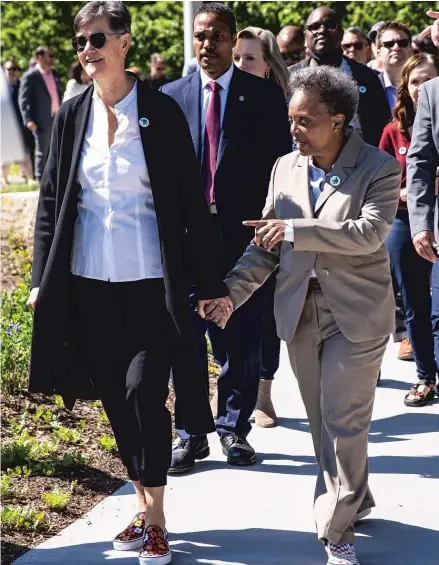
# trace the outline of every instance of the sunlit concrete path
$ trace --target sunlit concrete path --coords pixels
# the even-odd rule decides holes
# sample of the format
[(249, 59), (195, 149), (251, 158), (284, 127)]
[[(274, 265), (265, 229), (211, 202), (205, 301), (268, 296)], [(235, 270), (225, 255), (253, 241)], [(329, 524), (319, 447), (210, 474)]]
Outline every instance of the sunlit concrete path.
[[(280, 420), (279, 428), (265, 430), (254, 428), (249, 438), (259, 454), (258, 464), (251, 468), (237, 469), (226, 466), (216, 435), (210, 437), (211, 457), (197, 465), (196, 472), (186, 476), (170, 478), (166, 504), (174, 565), (326, 565), (325, 552), (315, 538), (312, 505), (316, 469), (307, 421), (295, 381), (289, 367), (286, 351), (283, 349), (281, 365), (274, 384), (274, 401)], [(362, 565), (439, 565), (439, 403), (419, 409), (408, 409), (403, 404), (403, 393), (415, 379), (414, 364), (396, 360), (396, 345), (389, 344), (383, 367), (383, 380), (378, 390), (370, 436), (370, 484), (378, 505), (369, 518), (360, 523), (356, 540), (357, 552)], [(128, 484), (61, 533), (16, 560), (15, 565), (96, 565), (116, 561), (122, 565), (137, 565), (136, 552), (121, 553), (112, 550), (111, 538), (124, 527), (135, 512), (133, 489)]]

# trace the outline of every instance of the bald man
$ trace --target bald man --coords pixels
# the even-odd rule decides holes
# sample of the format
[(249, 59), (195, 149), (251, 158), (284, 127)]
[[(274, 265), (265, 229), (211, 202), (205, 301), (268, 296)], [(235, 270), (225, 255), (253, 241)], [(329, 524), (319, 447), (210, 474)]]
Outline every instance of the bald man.
[(359, 87), (359, 100), (358, 111), (351, 123), (351, 125), (367, 143), (377, 147), (379, 143), (383, 129), (390, 120), (390, 111), (384, 91), (375, 72), (365, 66), (344, 56), (341, 46), (343, 35), (343, 29), (340, 21), (335, 11), (327, 7), (321, 7), (313, 11), (306, 22), (305, 31), (305, 38), (307, 53), (306, 59), (290, 68), (292, 73), (302, 68), (323, 65), (334, 66), (355, 80)]
[(287, 66), (290, 66), (301, 61), (305, 56), (305, 39), (303, 31), (301, 27), (293, 25), (289, 25), (282, 28), (276, 38), (278, 46)]

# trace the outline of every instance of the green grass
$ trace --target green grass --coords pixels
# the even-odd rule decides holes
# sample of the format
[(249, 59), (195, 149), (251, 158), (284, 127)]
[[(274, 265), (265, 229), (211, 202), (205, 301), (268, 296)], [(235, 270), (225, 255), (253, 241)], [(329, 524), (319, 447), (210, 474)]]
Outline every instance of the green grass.
[(3, 193), (29, 192), (34, 191), (38, 191), (39, 189), (39, 184), (37, 184), (33, 186), (28, 186), (27, 183), (16, 183), (14, 184), (10, 184), (6, 186), (2, 184), (0, 192)]

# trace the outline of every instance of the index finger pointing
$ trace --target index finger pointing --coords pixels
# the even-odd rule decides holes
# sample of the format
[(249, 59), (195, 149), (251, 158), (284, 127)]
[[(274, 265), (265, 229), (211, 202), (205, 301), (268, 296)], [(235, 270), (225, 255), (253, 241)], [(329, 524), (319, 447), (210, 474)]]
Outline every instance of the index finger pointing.
[(439, 17), (439, 13), (438, 11), (434, 11), (430, 10), (426, 12), (426, 15), (433, 18), (438, 19)]
[(247, 226), (252, 227), (264, 226), (267, 225), (267, 221), (265, 220), (250, 220), (248, 221), (242, 221), (243, 225)]

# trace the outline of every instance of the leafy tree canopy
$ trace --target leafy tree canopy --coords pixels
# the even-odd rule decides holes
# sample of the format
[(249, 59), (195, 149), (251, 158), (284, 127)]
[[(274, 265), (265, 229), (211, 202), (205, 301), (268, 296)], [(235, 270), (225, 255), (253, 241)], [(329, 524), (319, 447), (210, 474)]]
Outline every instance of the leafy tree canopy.
[[(56, 56), (56, 66), (66, 82), (70, 65), (77, 59), (69, 41), (73, 34), (73, 18), (84, 2), (72, 1), (2, 1), (1, 6), (1, 38), (2, 62), (13, 58), (22, 69), (27, 69), (29, 59), (38, 45), (50, 45)], [(311, 11), (318, 6), (330, 6), (339, 14), (344, 26), (357, 25), (368, 31), (373, 24), (380, 20), (396, 19), (409, 25), (413, 32), (417, 33), (427, 25), (428, 19), (424, 13), (431, 8), (431, 2), (392, 1), (332, 1), (328, 2), (302, 1), (225, 1), (235, 11), (239, 28), (253, 25), (269, 29), (276, 34), (282, 26), (290, 24), (302, 25)], [(183, 39), (183, 6), (181, 1), (167, 1), (145, 2), (130, 1), (126, 2), (131, 12), (133, 21), (133, 44), (127, 60), (128, 66), (138, 66), (148, 73), (148, 63), (152, 53), (159, 52), (168, 60), (168, 74), (172, 79), (180, 76), (184, 58)]]

